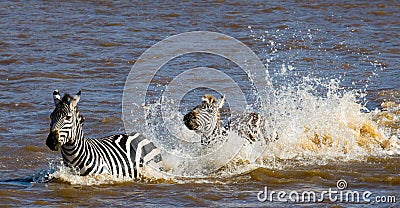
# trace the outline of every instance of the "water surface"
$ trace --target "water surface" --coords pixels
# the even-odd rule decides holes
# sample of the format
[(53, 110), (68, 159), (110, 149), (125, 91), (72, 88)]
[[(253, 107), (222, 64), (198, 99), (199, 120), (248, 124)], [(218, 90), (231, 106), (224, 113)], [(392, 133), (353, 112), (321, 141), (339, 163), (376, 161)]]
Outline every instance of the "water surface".
[[(398, 142), (400, 124), (399, 120), (400, 86), (399, 56), (400, 6), (397, 1), (379, 2), (268, 2), (258, 1), (249, 3), (220, 1), (203, 3), (194, 1), (174, 2), (113, 2), (95, 1), (27, 2), (1, 1), (0, 6), (0, 115), (2, 119), (0, 127), (0, 203), (4, 206), (130, 206), (134, 205), (201, 206), (286, 206), (290, 205), (333, 206), (333, 202), (326, 200), (319, 204), (303, 202), (259, 202), (256, 194), (266, 186), (273, 191), (322, 191), (336, 188), (337, 180), (344, 179), (348, 182), (348, 190), (369, 191), (375, 196), (395, 196), (399, 201), (400, 176), (398, 172), (400, 162)], [(97, 137), (124, 132), (121, 110), (122, 93), (126, 79), (133, 64), (146, 49), (167, 37), (181, 33), (198, 30), (219, 32), (236, 38), (252, 49), (267, 66), (275, 91), (270, 110), (274, 128), (282, 137), (269, 147), (262, 160), (264, 165), (252, 169), (244, 163), (234, 167), (239, 171), (228, 171), (224, 174), (192, 180), (117, 182), (108, 180), (84, 179), (63, 172), (51, 183), (34, 183), (59, 163), (60, 153), (52, 152), (45, 146), (50, 113), (53, 109), (52, 93), (54, 89), (73, 94), (82, 88), (80, 111), (86, 117), (85, 130), (87, 136)], [(182, 112), (198, 104), (201, 91), (182, 100)], [(198, 63), (226, 67), (224, 59), (213, 58)], [(172, 69), (182, 67), (194, 57), (187, 56), (168, 66)], [(341, 202), (339, 206), (356, 206), (369, 204)], [(396, 206), (400, 203), (372, 203), (383, 207)], [(167, 73), (159, 81), (171, 79)]]

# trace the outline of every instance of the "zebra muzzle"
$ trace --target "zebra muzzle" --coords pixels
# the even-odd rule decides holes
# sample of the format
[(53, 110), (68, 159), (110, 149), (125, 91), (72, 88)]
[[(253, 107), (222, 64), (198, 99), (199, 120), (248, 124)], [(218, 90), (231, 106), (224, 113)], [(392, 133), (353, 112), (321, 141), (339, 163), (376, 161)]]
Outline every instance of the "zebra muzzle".
[(192, 111), (190, 112), (184, 116), (184, 123), (186, 127), (190, 130), (197, 130), (198, 126), (200, 126), (196, 123), (195, 119), (196, 120), (197, 113), (196, 113)]
[(58, 138), (59, 136), (58, 131), (53, 131), (55, 132), (50, 132), (46, 140), (46, 144), (50, 149), (50, 150), (54, 151), (58, 151), (60, 146), (61, 146), (60, 141), (59, 143)]

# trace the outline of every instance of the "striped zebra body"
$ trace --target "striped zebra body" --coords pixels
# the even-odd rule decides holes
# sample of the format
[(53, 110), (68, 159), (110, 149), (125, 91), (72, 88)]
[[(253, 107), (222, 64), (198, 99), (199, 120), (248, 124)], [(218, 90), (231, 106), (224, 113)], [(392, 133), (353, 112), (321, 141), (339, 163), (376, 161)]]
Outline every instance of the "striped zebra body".
[(67, 94), (61, 99), (57, 90), (53, 94), (56, 107), (51, 116), (50, 132), (45, 144), (52, 150), (57, 151), (61, 146), (61, 154), (66, 165), (78, 169), (82, 176), (101, 174), (109, 174), (118, 177), (140, 178), (142, 175), (140, 170), (145, 165), (159, 169), (162, 160), (160, 150), (149, 140), (142, 135), (138, 133), (115, 135), (103, 138), (93, 138), (85, 139), (82, 131), (83, 119), (80, 115), (76, 105), (80, 97), (80, 91), (76, 96), (72, 97)]
[(103, 174), (105, 173), (116, 176), (120, 176), (134, 178), (140, 178), (140, 170), (143, 165), (149, 163), (153, 158), (155, 163), (160, 162), (161, 158), (160, 151), (147, 139), (142, 134), (137, 133), (130, 135), (126, 134), (120, 135), (115, 135), (110, 137), (99, 139), (85, 139), (75, 145), (70, 145), (66, 144), (61, 147), (61, 151), (64, 161), (72, 167), (78, 167), (82, 176), (96, 174)]

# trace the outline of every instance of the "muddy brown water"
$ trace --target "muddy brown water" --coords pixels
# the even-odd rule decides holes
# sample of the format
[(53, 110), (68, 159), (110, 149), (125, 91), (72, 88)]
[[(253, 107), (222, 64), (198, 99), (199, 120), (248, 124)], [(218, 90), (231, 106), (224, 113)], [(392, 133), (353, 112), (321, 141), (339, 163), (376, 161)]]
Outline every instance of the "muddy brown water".
[[(145, 2), (71, 1), (50, 2), (44, 1), (0, 1), (0, 8), (0, 181), (0, 206), (137, 206), (233, 206), (250, 207), (267, 206), (282, 207), (302, 205), (313, 206), (363, 206), (398, 207), (400, 198), (400, 150), (397, 146), (400, 126), (399, 120), (400, 86), (400, 36), (400, 5), (397, 1), (359, 2), (280, 2), (182, 1)], [(50, 113), (53, 109), (52, 93), (54, 89), (73, 94), (82, 88), (80, 111), (86, 117), (85, 132), (89, 137), (99, 137), (124, 132), (121, 101), (125, 82), (132, 66), (144, 51), (159, 41), (176, 34), (198, 30), (219, 32), (240, 40), (256, 53), (264, 64), (268, 64), (268, 69), (274, 86), (282, 92), (282, 85), (296, 89), (303, 77), (331, 79), (339, 80), (339, 86), (345, 91), (358, 90), (368, 94), (355, 102), (365, 105), (365, 109), (356, 109), (346, 100), (343, 104), (348, 116), (358, 118), (359, 114), (378, 109), (379, 113), (369, 116), (364, 124), (340, 122), (345, 132), (355, 132), (352, 138), (346, 139), (349, 134), (327, 131), (337, 124), (331, 120), (298, 111), (292, 118), (304, 123), (303, 135), (281, 134), (288, 140), (282, 139), (264, 155), (267, 165), (227, 177), (207, 177), (200, 179), (119, 182), (90, 185), (61, 176), (48, 183), (33, 181), (52, 168), (52, 164), (60, 160), (60, 153), (50, 151), (45, 145), (48, 130)], [(260, 202), (256, 196), (267, 186), (269, 191), (298, 192), (313, 191), (319, 194), (330, 189), (337, 191), (337, 181), (343, 179), (349, 184), (343, 191), (371, 192), (371, 202), (333, 201), (326, 196), (322, 202), (279, 202), (276, 194), (273, 201)], [(314, 99), (326, 97), (326, 88), (313, 81), (315, 85)], [(200, 102), (194, 95), (183, 102), (185, 111)], [(379, 196), (386, 200), (397, 200), (385, 203), (376, 201)], [(219, 59), (212, 59), (213, 64), (218, 67)], [(190, 61), (189, 57), (184, 57), (181, 63)], [(280, 126), (277, 130), (284, 130), (289, 127)], [(389, 138), (393, 138), (390, 144), (384, 143)], [(344, 145), (340, 149), (334, 145)], [(293, 145), (293, 152), (288, 146)]]

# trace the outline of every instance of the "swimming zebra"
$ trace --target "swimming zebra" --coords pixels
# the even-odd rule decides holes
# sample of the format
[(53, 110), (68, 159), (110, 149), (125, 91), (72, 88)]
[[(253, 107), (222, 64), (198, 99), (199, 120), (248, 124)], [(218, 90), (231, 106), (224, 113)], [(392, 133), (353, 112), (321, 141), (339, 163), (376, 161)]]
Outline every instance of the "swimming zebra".
[(84, 120), (83, 116), (79, 113), (77, 105), (80, 99), (81, 90), (73, 97), (66, 93), (61, 99), (58, 89), (53, 92), (55, 108), (51, 115), (50, 132), (45, 143), (52, 151), (57, 151), (61, 148), (61, 153), (65, 164), (70, 167), (77, 168), (82, 176), (100, 174), (109, 174), (118, 177), (127, 177), (136, 179), (141, 177), (141, 168), (146, 165), (158, 168), (162, 159), (159, 149), (150, 141), (142, 135), (138, 133), (115, 135), (103, 138), (93, 138), (85, 139), (82, 129)]
[(274, 140), (269, 137), (265, 136), (265, 127), (267, 123), (266, 118), (260, 114), (255, 112), (247, 113), (242, 115), (234, 116), (225, 127), (221, 128), (220, 110), (224, 104), (225, 96), (218, 100), (214, 96), (205, 94), (202, 98), (203, 102), (184, 116), (184, 123), (187, 128), (201, 135), (201, 144), (206, 145), (217, 142), (217, 140), (223, 140), (227, 134), (227, 130), (237, 131), (238, 135), (246, 139), (250, 144), (262, 139), (268, 142)]
[(218, 101), (214, 96), (206, 94), (202, 98), (202, 104), (198, 106), (184, 116), (184, 122), (187, 127), (191, 130), (193, 130), (197, 133), (201, 135), (201, 145), (207, 145), (215, 141), (215, 138), (219, 137), (222, 133), (220, 126), (220, 110), (224, 104), (225, 98), (223, 95)]

